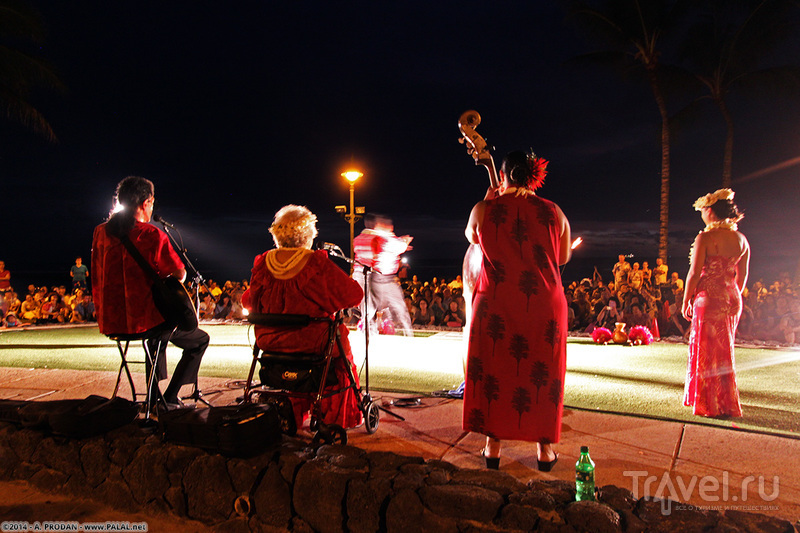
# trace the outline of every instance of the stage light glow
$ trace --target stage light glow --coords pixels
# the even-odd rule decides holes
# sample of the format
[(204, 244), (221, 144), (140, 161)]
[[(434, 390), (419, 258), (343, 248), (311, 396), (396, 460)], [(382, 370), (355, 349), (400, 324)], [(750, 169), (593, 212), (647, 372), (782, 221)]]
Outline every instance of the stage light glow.
[(116, 214), (117, 213), (123, 210), (124, 210), (124, 206), (121, 204), (117, 202), (116, 201), (112, 210), (112, 213)]
[(577, 248), (583, 242), (581, 237), (577, 237), (573, 242), (571, 246), (572, 251), (573, 250)]

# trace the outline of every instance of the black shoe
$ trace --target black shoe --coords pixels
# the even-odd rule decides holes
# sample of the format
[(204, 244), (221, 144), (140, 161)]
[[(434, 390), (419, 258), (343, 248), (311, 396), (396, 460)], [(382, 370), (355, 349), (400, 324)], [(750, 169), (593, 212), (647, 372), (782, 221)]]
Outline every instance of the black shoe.
[(194, 409), (196, 404), (184, 404), (179, 398), (174, 401), (166, 401), (166, 411), (172, 411), (178, 409)]
[(486, 450), (485, 448), (481, 450), (480, 454), (485, 460), (485, 465), (487, 469), (499, 470), (500, 457), (492, 458), (485, 456)]
[(539, 461), (537, 457), (537, 470), (544, 472), (550, 472), (557, 462), (559, 457), (556, 452), (555, 457), (552, 461), (547, 462), (543, 461)]

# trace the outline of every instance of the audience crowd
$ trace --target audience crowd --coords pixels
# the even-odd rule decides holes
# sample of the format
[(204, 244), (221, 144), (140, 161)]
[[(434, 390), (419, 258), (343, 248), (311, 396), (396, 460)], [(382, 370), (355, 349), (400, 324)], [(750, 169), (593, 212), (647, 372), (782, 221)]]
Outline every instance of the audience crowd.
[[(620, 255), (619, 260), (608, 272), (607, 279), (596, 267), (591, 277), (563, 284), (569, 306), (569, 329), (574, 334), (590, 334), (594, 328), (603, 327), (613, 331), (617, 323), (624, 323), (626, 331), (635, 326), (647, 326), (655, 338), (677, 337), (688, 339), (690, 326), (680, 313), (684, 284), (678, 272), (670, 272), (668, 267), (658, 258), (652, 268), (647, 261), (630, 263), (627, 256)], [(758, 279), (745, 289), (743, 296), (744, 306), (736, 338), (745, 341), (790, 344), (800, 343), (800, 283), (789, 274), (784, 274), (769, 285)], [(7, 281), (5, 266), (0, 260), (0, 314), (2, 327), (16, 327), (25, 325), (82, 323), (95, 321), (95, 311), (89, 287), (77, 286), (68, 292), (66, 286), (44, 287), (29, 285), (26, 292), (20, 296)], [(399, 281), (403, 289), (405, 303), (415, 329), (438, 330), (461, 330), (465, 322), (465, 304), (461, 275), (450, 281), (438, 277), (425, 282), (401, 268)], [(238, 321), (246, 318), (241, 298), (248, 285), (247, 279), (240, 282), (227, 281), (221, 286), (211, 279), (199, 287), (187, 287), (193, 298), (198, 300), (200, 320)], [(392, 332), (391, 317), (379, 310), (377, 318), (379, 332)], [(350, 325), (355, 326), (359, 320), (354, 312)]]

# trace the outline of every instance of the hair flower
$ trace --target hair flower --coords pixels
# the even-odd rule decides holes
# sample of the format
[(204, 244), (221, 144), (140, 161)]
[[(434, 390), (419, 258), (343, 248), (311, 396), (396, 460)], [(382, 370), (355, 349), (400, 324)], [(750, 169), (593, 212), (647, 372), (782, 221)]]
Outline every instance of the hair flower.
[(694, 204), (695, 210), (699, 211), (704, 208), (709, 207), (720, 200), (733, 200), (735, 194), (734, 191), (728, 188), (724, 188), (708, 194), (697, 199)]
[(531, 150), (527, 155), (528, 165), (530, 173), (530, 177), (526, 186), (529, 190), (535, 190), (539, 188), (543, 185), (547, 172), (547, 168), (549, 161), (541, 157), (539, 157)]

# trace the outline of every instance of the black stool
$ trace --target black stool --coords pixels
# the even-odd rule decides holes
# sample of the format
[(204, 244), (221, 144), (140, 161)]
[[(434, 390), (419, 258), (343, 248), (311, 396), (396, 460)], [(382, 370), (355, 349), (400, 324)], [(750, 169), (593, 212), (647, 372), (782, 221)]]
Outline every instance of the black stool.
[[(168, 342), (160, 335), (153, 335), (152, 330), (144, 333), (134, 334), (108, 334), (108, 338), (116, 342), (121, 359), (119, 370), (112, 398), (116, 397), (120, 386), (123, 370), (130, 384), (133, 402), (145, 404), (145, 420), (150, 419), (153, 398), (149, 391), (153, 390), (156, 394), (156, 401), (166, 409), (166, 402), (155, 378), (156, 374), (156, 367), (163, 342)], [(145, 366), (146, 388), (145, 393), (137, 392), (129, 366), (131, 364), (140, 364)], [(141, 341), (145, 356), (145, 360), (133, 361), (128, 359), (129, 344), (133, 341)], [(148, 347), (148, 340), (158, 338), (155, 354), (151, 353)], [(138, 396), (144, 396), (144, 402), (137, 401)], [(149, 372), (146, 371), (149, 364)]]

